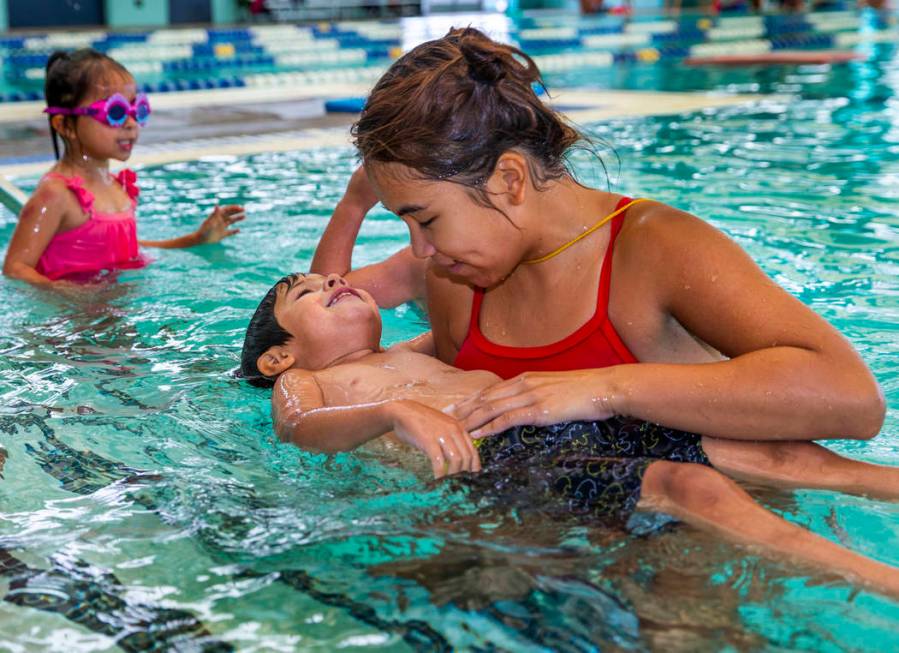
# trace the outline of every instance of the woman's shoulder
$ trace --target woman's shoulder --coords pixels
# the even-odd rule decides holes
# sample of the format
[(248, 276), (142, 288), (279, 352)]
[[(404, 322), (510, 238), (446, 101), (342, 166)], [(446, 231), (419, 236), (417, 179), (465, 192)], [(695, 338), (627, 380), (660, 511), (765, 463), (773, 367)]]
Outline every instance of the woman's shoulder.
[(643, 256), (651, 252), (656, 255), (679, 256), (689, 256), (705, 246), (726, 238), (722, 232), (704, 220), (688, 212), (654, 200), (645, 200), (633, 205), (629, 210), (616, 240), (616, 254), (631, 254)]

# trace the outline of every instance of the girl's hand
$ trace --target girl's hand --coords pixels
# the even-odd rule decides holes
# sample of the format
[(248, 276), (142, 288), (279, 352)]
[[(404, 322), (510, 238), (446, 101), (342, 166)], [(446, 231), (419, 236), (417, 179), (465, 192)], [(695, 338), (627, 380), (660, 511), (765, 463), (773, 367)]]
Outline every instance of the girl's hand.
[(470, 438), (458, 420), (417, 402), (400, 400), (394, 403), (392, 410), (393, 430), (400, 440), (420, 450), (429, 457), (435, 478), (464, 471), (478, 472), (481, 468), (479, 456)]
[(499, 433), (511, 427), (521, 425), (537, 425), (542, 426), (577, 420), (605, 420), (617, 414), (614, 407), (615, 393), (608, 370), (582, 370), (561, 372), (526, 372), (512, 379), (500, 382), (475, 394), (456, 404), (452, 409), (453, 414), (474, 439)]
[(228, 205), (224, 206), (217, 206), (195, 232), (196, 244), (206, 244), (219, 242), (225, 238), (237, 234), (240, 230), (231, 228), (235, 223), (245, 219), (244, 207), (238, 205)]

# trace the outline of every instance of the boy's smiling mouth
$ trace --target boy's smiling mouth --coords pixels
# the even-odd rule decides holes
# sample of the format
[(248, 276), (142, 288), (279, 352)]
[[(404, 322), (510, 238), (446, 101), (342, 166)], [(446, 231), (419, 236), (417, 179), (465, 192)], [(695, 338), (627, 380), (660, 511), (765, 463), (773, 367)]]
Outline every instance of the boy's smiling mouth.
[(361, 295), (356, 290), (346, 286), (343, 286), (334, 291), (334, 292), (325, 307), (331, 307), (347, 296), (352, 296), (361, 299)]

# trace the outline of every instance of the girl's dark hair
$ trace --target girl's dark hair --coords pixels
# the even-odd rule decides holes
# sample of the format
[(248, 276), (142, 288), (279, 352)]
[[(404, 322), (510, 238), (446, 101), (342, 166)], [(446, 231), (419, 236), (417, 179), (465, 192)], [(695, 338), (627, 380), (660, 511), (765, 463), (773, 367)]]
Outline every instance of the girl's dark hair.
[(566, 159), (567, 152), (584, 137), (538, 97), (534, 87), (544, 85), (535, 62), (518, 48), (495, 42), (476, 28), (451, 29), (445, 37), (421, 44), (397, 60), (375, 85), (358, 120), (352, 127), (354, 142), (365, 162), (396, 162), (414, 170), (424, 179), (453, 181), (471, 189), (474, 198), (485, 206), (493, 206), (483, 188), (501, 154), (513, 148), (527, 156), (532, 177), (538, 188), (547, 181), (571, 175)]
[[(126, 68), (110, 57), (90, 48), (83, 48), (72, 52), (56, 51), (50, 54), (46, 67), (44, 91), (47, 107), (75, 108), (81, 104), (92, 86), (98, 82), (103, 74), (112, 71), (131, 76)], [(56, 158), (60, 158), (58, 135), (52, 125), (52, 116), (49, 116), (51, 138)]]
[(291, 285), (299, 275), (293, 274), (282, 278), (266, 293), (253, 315), (248, 325), (241, 354), (241, 363), (238, 375), (256, 387), (270, 387), (274, 386), (274, 380), (264, 375), (258, 368), (257, 362), (259, 357), (271, 347), (285, 344), (292, 336), (277, 321), (274, 311), (279, 286), (283, 284)]

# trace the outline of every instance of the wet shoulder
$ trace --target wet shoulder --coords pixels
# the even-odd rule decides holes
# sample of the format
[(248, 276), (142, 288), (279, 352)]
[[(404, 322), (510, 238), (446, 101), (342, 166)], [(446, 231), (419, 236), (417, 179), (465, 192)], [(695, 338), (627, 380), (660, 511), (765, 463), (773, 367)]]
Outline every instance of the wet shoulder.
[(77, 197), (71, 190), (66, 180), (57, 176), (46, 176), (40, 180), (26, 207), (35, 208), (39, 210), (45, 208), (49, 210), (78, 210), (80, 206)]
[(655, 266), (646, 266), (647, 262), (657, 261), (659, 270), (678, 260), (687, 260), (698, 251), (703, 243), (721, 237), (722, 233), (699, 217), (666, 204), (654, 201), (645, 201), (635, 205), (629, 210), (615, 244), (615, 266), (619, 267), (651, 269)]
[(316, 374), (305, 370), (288, 370), (278, 377), (273, 388), (272, 397), (272, 407), (277, 416), (283, 412), (305, 411), (323, 406), (323, 395)]

